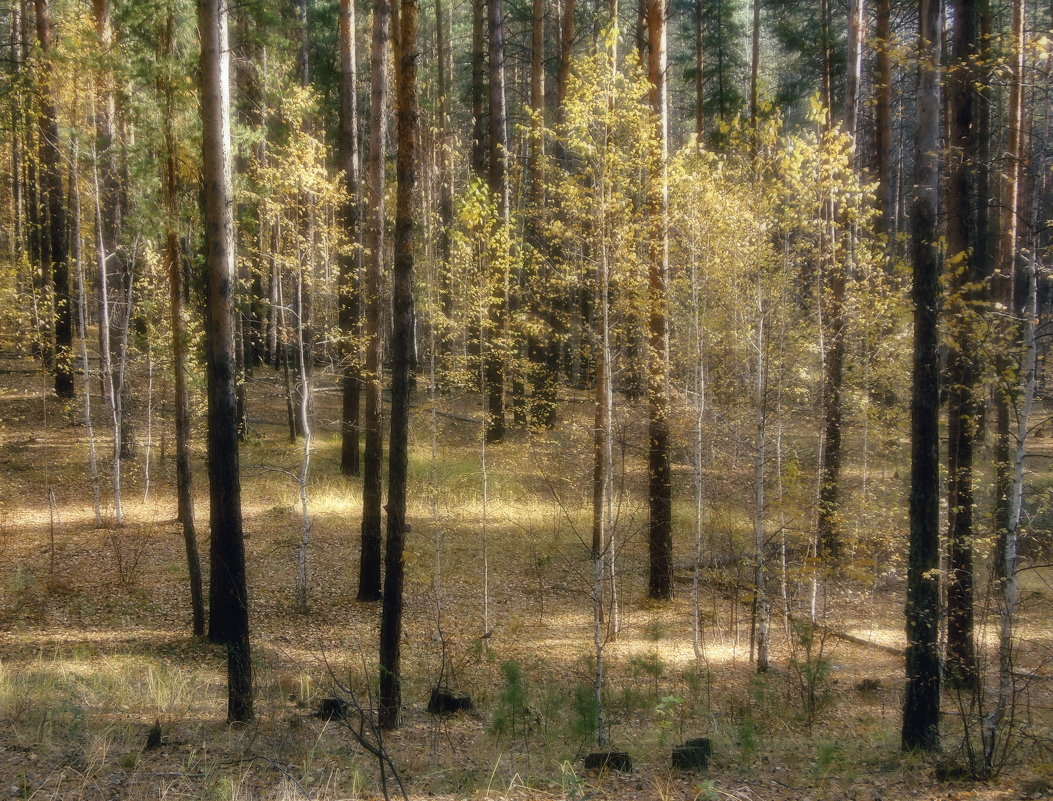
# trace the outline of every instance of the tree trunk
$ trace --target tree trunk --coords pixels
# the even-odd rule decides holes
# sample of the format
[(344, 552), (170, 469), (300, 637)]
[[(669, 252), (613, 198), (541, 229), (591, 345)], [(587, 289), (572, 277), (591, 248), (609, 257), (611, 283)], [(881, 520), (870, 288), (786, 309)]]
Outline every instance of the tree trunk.
[[(166, 263), (169, 280), (169, 304), (172, 329), (175, 446), (176, 456), (178, 518), (181, 523), (187, 560), (192, 614), (192, 631), (195, 636), (203, 636), (205, 632), (205, 617), (200, 560), (196, 538), (196, 526), (193, 495), (190, 447), (190, 411), (187, 384), (186, 327), (183, 315), (183, 276), (178, 235), (177, 160), (177, 145), (173, 123), (174, 114), (173, 77), (167, 73), (158, 77), (158, 92), (163, 104), (164, 154), (161, 182), (166, 220)], [(164, 26), (162, 54), (170, 71), (175, 57), (173, 16), (169, 13)]]
[(121, 432), (120, 398), (116, 390), (110, 342), (111, 328), (108, 257), (103, 244), (104, 238), (101, 205), (101, 191), (96, 157), (93, 164), (93, 172), (96, 240), (95, 246), (98, 268), (99, 339), (100, 371), (102, 382), (102, 391), (107, 400), (113, 433), (113, 449), (112, 472), (115, 524), (120, 527), (123, 523), (120, 446)]
[(360, 373), (357, 341), (360, 311), (359, 279), (361, 268), (360, 205), (360, 183), (358, 141), (358, 121), (356, 96), (357, 70), (354, 0), (341, 0), (339, 25), (341, 80), (340, 111), (340, 161), (344, 171), (347, 202), (343, 212), (344, 224), (353, 247), (352, 253), (340, 255), (339, 323), (342, 337), (341, 355), (343, 364), (342, 386), (341, 471), (346, 475), (358, 475), (360, 470), (359, 425)]
[(382, 418), (381, 303), (384, 239), (384, 151), (386, 139), (387, 53), (390, 19), (389, 0), (375, 0), (371, 50), (371, 124), (367, 171), (366, 204), (366, 267), (364, 284), (366, 356), (364, 377), (366, 392), (363, 425), (365, 432), (365, 448), (363, 458), (363, 494), (360, 567), (358, 601), (375, 601), (381, 598), (381, 543), (382, 457), (383, 451)]
[[(1027, 286), (1021, 306), (1023, 355), (1018, 386), (1019, 394), (1016, 410), (1016, 439), (1013, 457), (1013, 471), (1007, 528), (1001, 552), (994, 555), (1001, 563), (1000, 573), (1005, 577), (1001, 580), (999, 603), (999, 654), (998, 688), (994, 706), (985, 719), (983, 727), (984, 766), (986, 774), (991, 775), (1006, 761), (1008, 745), (1013, 741), (1006, 725), (1007, 715), (1011, 724), (1017, 689), (1013, 671), (1014, 657), (1015, 619), (1019, 591), (1017, 569), (1019, 528), (1024, 490), (1024, 468), (1031, 417), (1035, 401), (1038, 371), (1038, 334), (1040, 322), (1038, 296), (1037, 254), (1039, 250), (1039, 224), (1043, 198), (1048, 196), (1049, 174), (1044, 170), (1041, 181), (1031, 187), (1032, 199), (1028, 222), (1033, 238), (1019, 280)], [(1044, 133), (1032, 152), (1044, 154), (1049, 140), (1050, 124), (1047, 116)], [(1046, 104), (1048, 108), (1049, 86), (1047, 70)], [(1034, 118), (1028, 120), (1029, 128)]]
[(228, 673), (228, 721), (247, 721), (254, 717), (247, 588), (241, 503), (235, 385), (234, 322), (234, 255), (231, 187), (229, 58), (227, 8), (223, 0), (199, 0), (199, 33), (201, 44), (201, 66), (202, 168), (207, 310), (208, 468), (210, 485), (211, 579), (209, 640), (227, 645)]
[[(113, 44), (110, 5), (109, 0), (93, 0), (96, 34), (102, 58), (102, 66), (97, 84), (98, 101), (95, 120), (97, 141), (96, 152), (101, 165), (101, 245), (107, 255), (109, 274), (115, 278), (109, 285), (113, 297), (110, 301), (114, 311), (110, 318), (110, 345), (118, 350), (111, 358), (116, 364), (127, 363), (126, 338), (121, 321), (130, 318), (131, 295), (125, 291), (130, 284), (128, 261), (122, 245), (124, 210), (116, 119), (117, 111), (109, 66)], [(121, 372), (113, 373), (114, 389), (120, 399), (120, 459), (128, 459), (134, 456), (136, 449), (135, 434), (133, 424), (131, 388)]]
[(948, 445), (947, 459), (948, 487), (947, 664), (949, 678), (960, 687), (975, 687), (977, 673), (973, 629), (973, 577), (974, 455), (979, 445), (979, 427), (984, 405), (980, 384), (981, 365), (977, 339), (979, 288), (985, 271), (981, 263), (984, 237), (978, 233), (974, 202), (984, 202), (976, 196), (976, 173), (979, 162), (978, 132), (975, 115), (980, 76), (976, 74), (979, 36), (976, 0), (956, 0), (954, 4), (953, 61), (947, 80), (947, 100), (949, 121), (946, 208), (947, 257), (951, 266), (948, 277), (947, 326), (949, 330)]
[(893, 171), (892, 81), (892, 40), (890, 0), (876, 0), (875, 60), (876, 72), (874, 77), (875, 107), (874, 147), (878, 185), (877, 198), (879, 214), (879, 230), (889, 237), (895, 233), (896, 183)]
[(937, 573), (939, 566), (939, 363), (938, 359), (939, 249), (937, 196), (939, 184), (938, 151), (940, 123), (939, 56), (940, 1), (919, 0), (917, 119), (915, 146), (915, 191), (912, 220), (914, 329), (911, 440), (911, 479), (909, 505), (910, 533), (906, 609), (906, 680), (902, 727), (902, 749), (932, 751), (938, 749), (941, 680), (939, 645), (940, 603)]
[[(832, 201), (828, 206), (831, 223), (830, 257), (825, 266), (824, 275), (827, 291), (821, 301), (826, 304), (822, 316), (824, 327), (823, 341), (826, 348), (823, 360), (824, 373), (822, 394), (823, 426), (817, 517), (817, 543), (820, 556), (826, 561), (836, 564), (844, 553), (844, 535), (841, 517), (843, 410), (842, 392), (846, 351), (845, 310), (847, 282), (854, 265), (856, 242), (854, 224), (841, 204)], [(848, 60), (844, 104), (841, 126), (851, 143), (851, 155), (854, 167), (862, 57), (864, 0), (852, 0), (848, 23)]]
[(379, 722), (382, 727), (392, 729), (398, 725), (401, 702), (400, 650), (403, 597), (406, 496), (407, 485), (410, 376), (415, 360), (413, 286), (413, 204), (417, 173), (418, 112), (417, 107), (417, 29), (419, 0), (401, 0), (401, 58), (397, 72), (397, 187), (394, 249), (391, 434), (389, 464), (389, 479), (385, 586), (381, 620)]
[[(1001, 213), (996, 271), (992, 285), (995, 303), (1000, 305), (994, 329), (998, 334), (994, 399), (996, 415), (996, 427), (994, 453), (996, 473), (995, 482), (995, 510), (996, 554), (1005, 553), (1005, 540), (1010, 528), (1009, 522), (1012, 477), (1011, 412), (1017, 390), (1012, 376), (1013, 354), (1018, 344), (1019, 330), (1015, 321), (1016, 303), (1016, 263), (1018, 256), (1018, 227), (1023, 151), (1024, 18), (1024, 0), (1013, 0), (1010, 45), (1010, 91), (1007, 123), (1008, 129), (1001, 192)], [(995, 558), (995, 573), (1003, 582), (1007, 577), (1003, 571), (1004, 559)]]
[(648, 433), (649, 561), (650, 565), (648, 595), (654, 599), (670, 599), (673, 593), (672, 573), (671, 470), (668, 447), (669, 433), (668, 411), (669, 407), (669, 337), (667, 324), (668, 235), (667, 231), (668, 195), (666, 176), (668, 148), (666, 82), (666, 0), (648, 0), (648, 58), (649, 98), (660, 142), (660, 162), (654, 169), (648, 198), (650, 222), (648, 274), (649, 346), (648, 373)]
[[(88, 466), (92, 474), (92, 504), (95, 514), (95, 528), (102, 528), (102, 509), (99, 479), (99, 462), (96, 456), (95, 441), (95, 425), (92, 418), (92, 365), (87, 359), (87, 306), (86, 289), (84, 285), (84, 261), (82, 257), (80, 237), (75, 234), (73, 243), (74, 261), (77, 266), (77, 337), (80, 341), (80, 363), (84, 378), (82, 384), (84, 388), (84, 432), (87, 436), (87, 452)], [(75, 176), (71, 176), (72, 205), (74, 220), (74, 232), (80, 232), (80, 194)], [(77, 149), (75, 145), (72, 163), (77, 164), (78, 158)]]
[[(845, 297), (848, 266), (842, 262), (835, 240), (831, 238), (830, 247), (832, 251), (826, 265), (823, 324), (825, 330), (823, 337), (825, 347), (822, 398), (823, 420), (823, 438), (819, 470), (820, 480), (818, 498), (816, 542), (820, 556), (825, 562), (834, 563), (843, 555), (844, 545), (840, 510), (841, 506), (842, 431), (843, 413), (842, 393), (846, 345), (845, 338)], [(834, 226), (829, 227), (837, 233)]]
[[(491, 194), (495, 196), (499, 215), (503, 224), (508, 225), (509, 207), (507, 176), (507, 142), (504, 55), (504, 13), (502, 0), (486, 0), (489, 38), (489, 132), (488, 181)], [(504, 394), (505, 356), (501, 351), (508, 309), (506, 263), (502, 258), (499, 262), (502, 274), (491, 276), (490, 291), (498, 296), (491, 299), (489, 324), (490, 336), (485, 349), (486, 368), (485, 373), (488, 412), (486, 436), (488, 442), (500, 442), (505, 436)]]
[(50, 273), (54, 291), (54, 384), (56, 394), (61, 398), (71, 398), (74, 394), (73, 359), (72, 343), (73, 333), (72, 301), (69, 284), (68, 243), (67, 223), (62, 184), (62, 155), (60, 151), (54, 66), (51, 61), (53, 49), (49, 0), (35, 0), (37, 32), (41, 53), (38, 79), (41, 91), (42, 105), (39, 121), (39, 134), (41, 142), (39, 171), (44, 203), (48, 217), (48, 261), (43, 265), (45, 274)]
[[(1035, 303), (1036, 287), (1031, 264), (1026, 276), (1018, 276), (1017, 262), (1020, 255), (1019, 221), (1022, 209), (1023, 160), (1026, 148), (1024, 105), (1026, 0), (1012, 0), (1009, 60), (1010, 95), (1007, 116), (1008, 131), (1001, 192), (1001, 216), (996, 270), (993, 283), (996, 316), (995, 400), (996, 422), (995, 445), (995, 526), (994, 573), (998, 580), (999, 642), (999, 680), (995, 704), (984, 722), (984, 748), (985, 768), (991, 772), (996, 765), (1001, 729), (1012, 712), (1013, 694), (1013, 631), (1017, 592), (1016, 566), (1018, 530), (1028, 415), (1034, 391), (1035, 337), (1033, 323), (1028, 325), (1026, 364), (1019, 362), (1022, 329), (1020, 318), (1025, 312), (1032, 320), (1037, 313)], [(1028, 284), (1027, 305), (1018, 304), (1016, 295), (1026, 279)], [(1015, 454), (1011, 418), (1015, 410), (1018, 420)], [(1020, 398), (1019, 367), (1027, 383), (1025, 398)]]

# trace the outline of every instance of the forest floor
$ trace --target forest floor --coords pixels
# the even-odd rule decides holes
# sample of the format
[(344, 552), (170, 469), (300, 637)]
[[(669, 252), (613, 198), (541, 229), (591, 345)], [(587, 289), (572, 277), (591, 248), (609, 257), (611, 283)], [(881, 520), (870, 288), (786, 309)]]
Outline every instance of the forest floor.
[[(833, 581), (825, 593), (827, 627), (860, 640), (853, 643), (774, 616), (773, 669), (759, 678), (750, 659), (750, 566), (737, 562), (733, 534), (707, 534), (706, 549), (721, 568), (704, 572), (701, 589), (702, 653), (692, 648), (692, 506), (678, 509), (676, 599), (665, 605), (645, 602), (645, 504), (640, 494), (643, 431), (640, 414), (626, 414), (620, 437), (624, 480), (618, 512), (620, 632), (604, 649), (611, 746), (632, 754), (632, 773), (584, 771), (582, 758), (591, 748), (588, 695), (592, 672), (592, 608), (587, 548), (591, 462), (588, 402), (568, 398), (560, 428), (544, 439), (518, 433), (487, 452), (488, 499), (484, 509), (477, 404), (466, 396), (442, 396), (438, 416), (423, 391), (415, 399), (404, 643), (405, 723), (383, 742), (411, 798), (603, 799), (879, 800), (1041, 798), (1053, 795), (1050, 591), (1043, 568), (1025, 572), (1018, 656), (1017, 733), (1003, 773), (993, 782), (940, 781), (963, 756), (964, 697), (945, 695), (945, 754), (934, 760), (899, 753), (903, 579), (893, 563), (859, 568), (860, 577)], [(366, 699), (374, 676), (379, 607), (356, 602), (360, 489), (338, 469), (338, 393), (332, 377), (319, 376), (310, 475), (309, 613), (295, 609), (296, 558), (302, 532), (297, 481), (303, 445), (289, 443), (279, 377), (266, 369), (248, 382), (250, 430), (242, 461), (257, 721), (234, 727), (225, 722), (224, 652), (191, 637), (183, 537), (174, 517), (174, 464), (165, 383), (155, 376), (149, 459), (145, 400), (135, 407), (139, 453), (123, 470), (124, 526), (113, 526), (109, 427), (95, 391), (96, 433), (104, 525), (96, 526), (81, 395), (71, 406), (56, 402), (36, 364), (7, 347), (0, 359), (0, 733), (0, 799), (367, 799), (381, 795), (377, 764), (343, 724), (313, 715), (321, 698), (353, 692)], [(681, 774), (670, 767), (670, 747), (690, 737), (711, 737), (714, 751), (707, 771)], [(445, 719), (425, 712), (430, 689), (441, 679), (456, 690), (471, 692), (475, 710)], [(195, 441), (197, 519), (207, 565), (207, 498), (200, 434)], [(981, 620), (988, 668), (994, 631), (987, 606)], [(808, 597), (807, 577), (790, 572), (791, 594)], [(143, 749), (155, 720), (163, 735), (160, 748)], [(676, 480), (690, 487), (689, 467), (679, 465)]]

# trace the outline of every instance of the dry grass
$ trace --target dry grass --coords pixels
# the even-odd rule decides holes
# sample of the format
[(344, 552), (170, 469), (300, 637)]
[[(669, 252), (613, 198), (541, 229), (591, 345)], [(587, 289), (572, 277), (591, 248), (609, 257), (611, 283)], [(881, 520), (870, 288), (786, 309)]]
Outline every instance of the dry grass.
[[(827, 638), (822, 644), (821, 709), (809, 725), (801, 676), (806, 654), (794, 634), (776, 621), (774, 671), (758, 680), (749, 661), (749, 603), (730, 576), (707, 575), (704, 588), (705, 660), (697, 660), (691, 645), (688, 568), (678, 567), (678, 599), (664, 606), (643, 602), (646, 505), (642, 498), (641, 422), (627, 413), (622, 422), (624, 493), (618, 521), (622, 632), (606, 649), (612, 742), (632, 753), (639, 767), (630, 776), (584, 774), (579, 757), (589, 744), (576, 732), (575, 688), (590, 681), (591, 613), (587, 557), (589, 450), (587, 403), (568, 403), (571, 416), (550, 439), (519, 436), (489, 452), (491, 496), (487, 512), (492, 638), (480, 641), (483, 513), (476, 424), (438, 416), (438, 451), (433, 462), (427, 398), (420, 398), (414, 425), (404, 656), (406, 723), (387, 743), (414, 797), (723, 799), (944, 797), (928, 764), (900, 756), (897, 749), (902, 663), (891, 653)], [(246, 728), (225, 724), (223, 653), (190, 638), (181, 536), (174, 520), (170, 432), (154, 432), (153, 490), (144, 500), (141, 460), (126, 469), (124, 528), (95, 527), (80, 409), (59, 406), (31, 361), (7, 357), (0, 379), (0, 472), (7, 488), (0, 503), (0, 682), (0, 796), (44, 799), (365, 799), (379, 793), (377, 766), (341, 726), (311, 716), (312, 706), (338, 682), (366, 693), (373, 678), (378, 609), (355, 603), (360, 490), (337, 470), (336, 395), (327, 377), (318, 398), (319, 433), (309, 494), (315, 531), (310, 560), (310, 615), (294, 612), (295, 553), (300, 526), (295, 483), (272, 468), (297, 471), (301, 454), (287, 439), (278, 387), (268, 375), (250, 383), (251, 434), (242, 456), (258, 720)], [(864, 580), (845, 581), (828, 600), (830, 627), (888, 646), (902, 647), (901, 584), (887, 564), (863, 569)], [(1025, 573), (1020, 669), (1048, 676), (1048, 570)], [(748, 524), (736, 505), (736, 478), (713, 475), (712, 546), (723, 556)], [(523, 667), (528, 706), (518, 730), (498, 736), (490, 727), (505, 688), (501, 664), (514, 660)], [(450, 720), (434, 720), (423, 709), (443, 662), (451, 683), (474, 694), (478, 712)], [(1020, 777), (1053, 772), (1041, 749), (1025, 743), (1002, 785), (958, 787), (959, 797), (1011, 798)], [(668, 746), (694, 735), (714, 738), (715, 762), (706, 777), (674, 774), (668, 767)], [(1043, 738), (1051, 725), (1048, 680), (1031, 682), (1032, 732)], [(677, 552), (685, 565), (692, 548), (688, 508), (678, 509)], [(477, 414), (476, 402), (452, 395), (439, 402), (460, 417)], [(147, 731), (156, 719), (166, 736), (161, 750), (143, 752)], [(198, 521), (205, 528), (207, 505), (197, 464)], [(435, 543), (440, 546), (441, 585), (435, 597)], [(105, 456), (108, 434), (99, 422), (100, 454)], [(103, 472), (104, 507), (111, 497)]]

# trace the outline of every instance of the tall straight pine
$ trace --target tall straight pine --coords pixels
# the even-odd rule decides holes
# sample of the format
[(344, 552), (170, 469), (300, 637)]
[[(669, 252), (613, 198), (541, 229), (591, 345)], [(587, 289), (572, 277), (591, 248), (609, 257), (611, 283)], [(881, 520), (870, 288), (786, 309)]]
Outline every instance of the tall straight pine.
[(228, 20), (226, 0), (198, 0), (201, 53), (202, 185), (206, 283), (207, 390), (208, 398), (208, 469), (210, 485), (211, 565), (211, 608), (209, 639), (227, 646), (228, 678), (228, 721), (246, 721), (254, 718), (246, 575), (239, 468), (235, 375), (234, 306), (234, 251), (232, 206)]
[(396, 173), (397, 181), (394, 244), (392, 344), (392, 387), (385, 575), (380, 634), (380, 671), (379, 722), (384, 729), (398, 727), (401, 705), (400, 644), (402, 624), (407, 493), (410, 374), (415, 362), (413, 285), (414, 199), (418, 168), (417, 35), (419, 0), (401, 0), (399, 60), (396, 71), (396, 104), (397, 138)]
[(940, 603), (937, 572), (939, 565), (939, 436), (938, 423), (939, 407), (938, 318), (939, 284), (938, 199), (939, 176), (938, 155), (940, 120), (939, 47), (940, 0), (920, 0), (919, 16), (916, 151), (912, 227), (914, 327), (911, 438), (911, 479), (909, 505), (910, 533), (906, 608), (906, 684), (902, 725), (902, 749), (932, 751), (938, 749), (941, 677), (939, 645)]
[(648, 450), (649, 504), (649, 598), (669, 600), (672, 596), (672, 495), (669, 450), (669, 336), (667, 321), (668, 246), (668, 192), (667, 187), (668, 121), (666, 77), (666, 23), (667, 9), (665, 0), (647, 0), (649, 101), (657, 121), (657, 131), (660, 138), (661, 160), (652, 179), (648, 200), (650, 220), (648, 263), (649, 335), (648, 382), (649, 446)]

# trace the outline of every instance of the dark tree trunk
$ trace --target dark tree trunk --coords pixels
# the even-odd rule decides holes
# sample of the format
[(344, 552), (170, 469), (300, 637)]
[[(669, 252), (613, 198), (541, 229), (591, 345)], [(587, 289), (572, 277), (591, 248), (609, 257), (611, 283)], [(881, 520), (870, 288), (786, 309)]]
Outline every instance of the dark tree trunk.
[(384, 152), (386, 137), (386, 97), (387, 93), (386, 60), (390, 19), (389, 0), (375, 0), (371, 50), (371, 120), (366, 197), (366, 267), (364, 285), (366, 356), (363, 380), (366, 388), (364, 415), (362, 423), (365, 433), (365, 447), (363, 461), (363, 494), (360, 567), (358, 601), (375, 601), (381, 598), (381, 544), (382, 456), (383, 450), (382, 421), (381, 302), (384, 237)]
[(949, 121), (946, 208), (947, 255), (954, 267), (949, 271), (948, 326), (950, 336), (948, 404), (948, 534), (949, 568), (947, 582), (947, 667), (949, 679), (959, 686), (975, 686), (977, 672), (973, 628), (973, 583), (974, 455), (979, 445), (979, 422), (984, 406), (980, 383), (981, 365), (977, 338), (979, 287), (986, 271), (982, 264), (985, 237), (978, 231), (977, 202), (984, 202), (976, 193), (980, 153), (976, 117), (979, 76), (976, 67), (980, 35), (976, 0), (954, 0), (953, 62), (947, 80), (947, 100)]
[(380, 634), (380, 670), (379, 723), (386, 730), (398, 727), (401, 704), (400, 645), (402, 623), (408, 458), (410, 375), (415, 361), (413, 286), (413, 203), (416, 180), (418, 123), (417, 100), (417, 27), (419, 0), (401, 0), (401, 57), (397, 71), (397, 185), (394, 245), (391, 433), (389, 455), (389, 486), (387, 516), (387, 544), (385, 556), (385, 581)]
[[(508, 223), (507, 146), (504, 55), (504, 13), (502, 0), (486, 0), (489, 38), (489, 137), (488, 180), (490, 191), (495, 197), (499, 214), (503, 222)], [(487, 417), (486, 438), (488, 442), (500, 442), (505, 436), (504, 394), (505, 358), (496, 341), (504, 335), (508, 308), (507, 275), (493, 275), (490, 282), (490, 291), (499, 295), (490, 302), (489, 339), (484, 345), (487, 404)], [(502, 260), (501, 269), (506, 269)]]
[(234, 303), (234, 255), (231, 187), (229, 53), (226, 5), (222, 0), (199, 0), (199, 33), (201, 44), (201, 87), (203, 211), (207, 310), (208, 468), (210, 485), (211, 571), (209, 640), (227, 645), (228, 669), (228, 721), (246, 721), (254, 718), (247, 587), (241, 502), (235, 383)]
[(920, 0), (919, 9), (917, 116), (915, 148), (915, 191), (912, 220), (914, 331), (911, 442), (911, 479), (909, 505), (910, 533), (906, 609), (906, 680), (902, 727), (902, 749), (932, 751), (939, 747), (939, 722), (941, 685), (939, 644), (940, 604), (938, 581), (939, 552), (939, 365), (938, 361), (939, 251), (937, 220), (939, 170), (937, 154), (940, 128), (939, 41), (940, 0)]
[(842, 395), (845, 355), (845, 319), (846, 265), (840, 263), (835, 251), (826, 271), (823, 324), (825, 345), (823, 386), (822, 393), (823, 423), (823, 444), (819, 469), (820, 475), (817, 516), (817, 541), (819, 552), (824, 560), (835, 563), (843, 554), (843, 531), (840, 512), (841, 500), (842, 435), (843, 410)]
[(666, 47), (666, 0), (648, 0), (648, 58), (649, 98), (661, 143), (661, 163), (652, 177), (649, 198), (651, 225), (649, 241), (648, 282), (649, 335), (648, 382), (649, 447), (648, 452), (648, 478), (649, 518), (648, 529), (650, 565), (648, 595), (654, 599), (670, 599), (673, 593), (672, 572), (671, 468), (669, 453), (669, 335), (667, 325), (668, 250), (666, 168), (667, 150)]
[(39, 121), (39, 134), (41, 142), (39, 172), (44, 204), (47, 213), (48, 249), (45, 273), (50, 272), (54, 290), (54, 340), (53, 363), (55, 393), (62, 398), (71, 398), (74, 394), (73, 359), (72, 345), (73, 329), (72, 297), (70, 293), (66, 210), (63, 193), (62, 170), (63, 160), (59, 144), (55, 78), (52, 56), (52, 39), (49, 0), (35, 0), (37, 34), (41, 52), (41, 59), (38, 77), (42, 99)]
[(358, 337), (360, 310), (359, 278), (361, 269), (360, 198), (360, 184), (356, 87), (357, 83), (354, 0), (341, 0), (339, 29), (340, 36), (341, 92), (340, 117), (340, 160), (345, 176), (345, 184), (348, 200), (343, 212), (345, 226), (354, 249), (352, 253), (340, 255), (339, 322), (343, 344), (341, 351), (343, 364), (342, 387), (341, 470), (346, 475), (358, 475), (360, 471), (359, 420), (360, 379)]
[[(169, 281), (170, 316), (172, 327), (173, 384), (174, 390), (173, 410), (175, 434), (178, 518), (181, 522), (188, 567), (193, 635), (205, 635), (205, 615), (200, 561), (196, 537), (196, 526), (193, 496), (190, 445), (190, 413), (187, 383), (186, 327), (183, 315), (183, 274), (178, 234), (177, 163), (177, 144), (173, 124), (174, 113), (173, 80), (170, 72), (158, 75), (158, 94), (163, 104), (164, 159), (162, 168), (161, 181), (166, 221), (166, 264)], [(169, 14), (162, 30), (160, 54), (166, 61), (169, 71), (175, 59), (174, 38), (174, 18)]]

